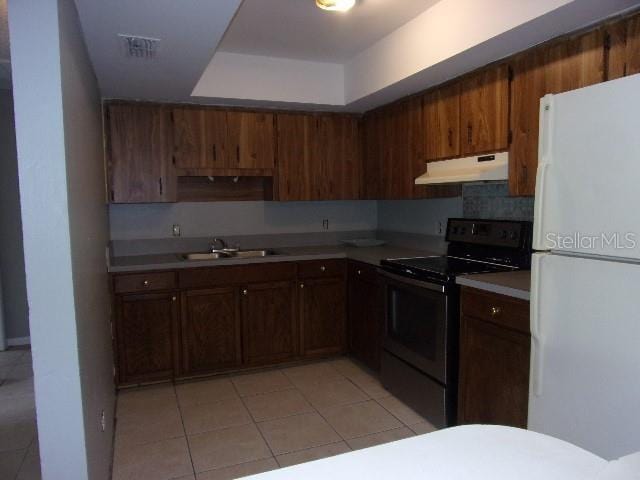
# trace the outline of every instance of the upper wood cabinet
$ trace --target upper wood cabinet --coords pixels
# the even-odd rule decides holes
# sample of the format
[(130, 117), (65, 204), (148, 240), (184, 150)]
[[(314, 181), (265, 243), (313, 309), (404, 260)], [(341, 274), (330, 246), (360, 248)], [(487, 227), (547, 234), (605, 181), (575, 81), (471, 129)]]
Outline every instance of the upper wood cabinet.
[(425, 94), (423, 99), (424, 105), (423, 111), (424, 115), (425, 149), (425, 160), (430, 161), (460, 156), (460, 82), (454, 82), (439, 88), (432, 90)]
[(175, 178), (173, 174), (169, 129), (169, 111), (161, 106), (142, 104), (110, 104), (105, 109), (105, 129), (107, 133), (106, 147), (109, 199), (111, 203), (175, 202)]
[(511, 97), (511, 120), (512, 142), (510, 148), (510, 165), (509, 180), (511, 195), (533, 195), (535, 191), (535, 178), (538, 160), (539, 114), (540, 98), (549, 93), (558, 93), (595, 84), (605, 80), (605, 34), (601, 28), (588, 33), (560, 41), (531, 50), (515, 57), (512, 62), (513, 74)]
[(282, 201), (301, 200), (335, 200), (356, 199), (360, 198), (360, 153), (358, 120), (355, 116), (334, 114), (320, 115), (287, 113), (277, 115), (278, 187), (278, 199)]
[(609, 80), (622, 77), (629, 75), (640, 73), (640, 13), (633, 16), (617, 21), (606, 26), (605, 29), (609, 37), (609, 43), (610, 49), (608, 53), (607, 78)]
[(273, 169), (275, 165), (273, 115), (269, 113), (262, 113), (186, 107), (176, 107), (171, 110), (173, 145), (173, 162), (178, 169)]
[(227, 154), (228, 168), (249, 169), (273, 169), (275, 165), (274, 132), (274, 116), (270, 113), (235, 111), (227, 111)]
[(509, 67), (505, 63), (496, 67), (492, 67), (470, 75), (461, 82), (460, 105), (460, 124), (462, 128), (460, 151), (461, 155), (471, 155), (506, 150), (508, 146), (509, 112)]

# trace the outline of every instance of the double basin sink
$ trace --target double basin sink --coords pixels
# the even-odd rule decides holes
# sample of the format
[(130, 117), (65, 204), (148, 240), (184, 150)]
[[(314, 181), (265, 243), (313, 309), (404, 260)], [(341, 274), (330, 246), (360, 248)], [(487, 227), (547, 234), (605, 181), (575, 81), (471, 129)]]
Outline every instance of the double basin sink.
[(187, 261), (202, 261), (220, 259), (225, 259), (238, 258), (238, 259), (266, 257), (276, 255), (281, 255), (281, 254), (272, 249), (240, 250), (230, 249), (228, 250), (223, 250), (211, 252), (204, 252), (188, 253), (180, 255), (181, 259)]

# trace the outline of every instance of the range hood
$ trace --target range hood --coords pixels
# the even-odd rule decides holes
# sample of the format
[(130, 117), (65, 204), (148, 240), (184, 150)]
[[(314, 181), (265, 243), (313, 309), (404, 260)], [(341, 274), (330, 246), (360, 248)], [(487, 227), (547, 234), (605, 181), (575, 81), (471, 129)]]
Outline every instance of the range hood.
[(415, 185), (425, 185), (455, 183), (504, 180), (508, 180), (508, 152), (501, 152), (493, 154), (432, 162), (427, 163), (427, 172), (415, 179)]

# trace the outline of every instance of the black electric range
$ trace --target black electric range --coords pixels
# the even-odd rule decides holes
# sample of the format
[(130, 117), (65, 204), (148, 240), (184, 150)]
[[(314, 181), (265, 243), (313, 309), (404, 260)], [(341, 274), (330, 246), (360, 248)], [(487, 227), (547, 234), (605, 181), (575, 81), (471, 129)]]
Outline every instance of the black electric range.
[(446, 255), (382, 260), (380, 270), (385, 288), (385, 323), (381, 375), (384, 386), (437, 427), (451, 426), (456, 424), (459, 312), (459, 289), (455, 282), (456, 275), (510, 271), (529, 268), (530, 264), (532, 226), (530, 222), (463, 219), (449, 219), (446, 238), (449, 243)]

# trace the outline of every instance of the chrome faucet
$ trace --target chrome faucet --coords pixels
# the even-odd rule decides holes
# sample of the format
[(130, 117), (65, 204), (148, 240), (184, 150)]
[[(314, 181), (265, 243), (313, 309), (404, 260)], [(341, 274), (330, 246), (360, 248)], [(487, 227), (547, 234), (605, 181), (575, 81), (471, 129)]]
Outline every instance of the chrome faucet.
[[(222, 239), (220, 238), (213, 238), (212, 242), (210, 246), (212, 253), (228, 250), (228, 246), (226, 242)], [(219, 248), (216, 247), (221, 247)]]

